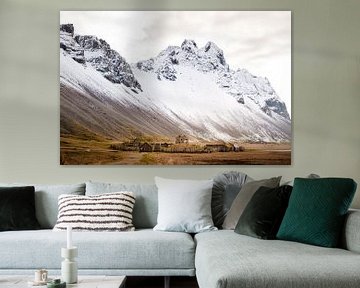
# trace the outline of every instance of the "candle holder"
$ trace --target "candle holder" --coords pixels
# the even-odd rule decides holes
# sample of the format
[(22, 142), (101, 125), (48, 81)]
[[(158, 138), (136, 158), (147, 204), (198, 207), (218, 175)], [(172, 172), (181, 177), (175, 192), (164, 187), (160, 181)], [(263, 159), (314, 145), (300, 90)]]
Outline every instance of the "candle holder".
[(73, 247), (69, 248), (61, 248), (61, 255), (64, 259), (61, 264), (61, 279), (68, 284), (70, 284), (77, 283), (78, 279), (78, 274), (77, 263), (75, 260), (75, 256), (76, 258), (78, 254), (78, 250), (77, 247)]

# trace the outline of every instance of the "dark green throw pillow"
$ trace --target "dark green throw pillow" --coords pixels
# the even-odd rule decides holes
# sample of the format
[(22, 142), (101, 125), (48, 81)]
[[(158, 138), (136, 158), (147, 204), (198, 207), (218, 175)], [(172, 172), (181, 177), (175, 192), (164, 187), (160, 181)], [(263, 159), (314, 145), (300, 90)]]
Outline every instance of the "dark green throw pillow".
[(34, 187), (30, 186), (24, 187), (0, 187), (0, 231), (22, 230), (26, 230), (39, 229), (40, 226), (36, 218), (35, 209), (35, 191)]
[(235, 229), (236, 233), (262, 239), (274, 239), (277, 233), (286, 210), (292, 189), (291, 186), (286, 185), (276, 188), (260, 187), (255, 193), (247, 205), (238, 222)]
[(295, 241), (325, 247), (337, 247), (339, 243), (340, 238), (345, 216), (350, 206), (356, 190), (356, 183), (352, 179), (344, 178), (323, 178), (313, 179), (295, 178), (293, 189), (285, 215), (278, 232), (277, 238), (282, 240)]

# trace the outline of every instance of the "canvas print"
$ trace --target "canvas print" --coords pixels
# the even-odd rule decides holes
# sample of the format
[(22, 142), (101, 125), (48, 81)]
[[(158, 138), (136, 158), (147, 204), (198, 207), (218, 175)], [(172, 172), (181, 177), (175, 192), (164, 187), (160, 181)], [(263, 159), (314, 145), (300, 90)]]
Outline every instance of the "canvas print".
[(60, 164), (65, 165), (100, 165), (105, 164), (126, 165), (291, 165), (292, 130), (291, 119), (291, 11), (60, 11)]

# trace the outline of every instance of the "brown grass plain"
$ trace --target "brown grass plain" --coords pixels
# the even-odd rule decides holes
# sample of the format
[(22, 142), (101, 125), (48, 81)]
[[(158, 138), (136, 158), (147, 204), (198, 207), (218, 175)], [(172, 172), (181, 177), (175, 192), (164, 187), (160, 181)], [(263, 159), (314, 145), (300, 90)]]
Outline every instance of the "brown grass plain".
[(60, 146), (60, 163), (63, 165), (291, 165), (291, 145), (286, 143), (282, 144), (272, 143), (263, 144), (255, 143), (244, 143), (245, 151), (239, 152), (223, 152), (201, 153), (175, 153), (153, 152), (123, 151), (113, 150), (109, 148), (112, 143), (110, 140), (106, 141), (86, 140), (62, 136)]

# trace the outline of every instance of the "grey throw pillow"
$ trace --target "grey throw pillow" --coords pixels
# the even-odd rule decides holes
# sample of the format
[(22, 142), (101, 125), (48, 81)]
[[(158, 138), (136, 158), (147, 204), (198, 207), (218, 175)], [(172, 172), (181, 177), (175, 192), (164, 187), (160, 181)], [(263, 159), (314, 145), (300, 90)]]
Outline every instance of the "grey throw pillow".
[(216, 227), (221, 228), (225, 218), (233, 202), (240, 190), (243, 185), (247, 182), (251, 181), (252, 179), (244, 173), (235, 171), (231, 171), (217, 174), (214, 179), (214, 183), (212, 191), (212, 204), (211, 202), (213, 222)]
[(159, 210), (157, 220), (157, 224), (153, 230), (195, 233), (216, 230), (218, 229), (214, 227), (211, 212), (211, 198), (212, 194), (213, 180), (196, 181), (194, 180), (178, 180), (155, 177), (155, 182), (158, 189), (158, 200)]
[(250, 200), (258, 189), (262, 186), (272, 188), (278, 187), (281, 179), (281, 176), (273, 178), (255, 181), (250, 182), (243, 185), (240, 191), (235, 199), (232, 204), (230, 209), (225, 218), (222, 227), (228, 230), (234, 230), (242, 214)]

